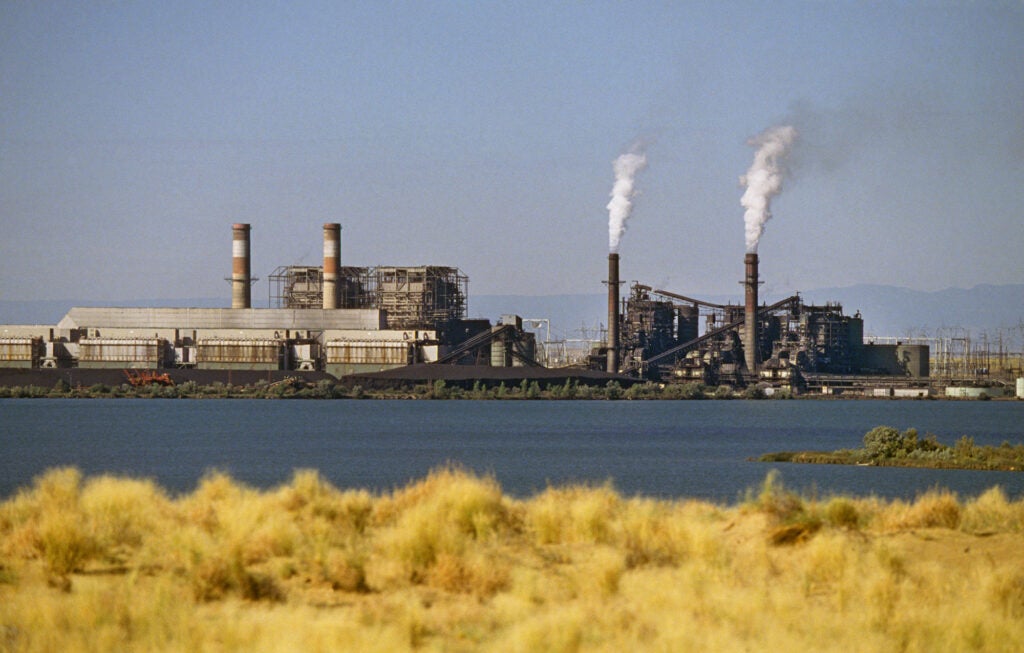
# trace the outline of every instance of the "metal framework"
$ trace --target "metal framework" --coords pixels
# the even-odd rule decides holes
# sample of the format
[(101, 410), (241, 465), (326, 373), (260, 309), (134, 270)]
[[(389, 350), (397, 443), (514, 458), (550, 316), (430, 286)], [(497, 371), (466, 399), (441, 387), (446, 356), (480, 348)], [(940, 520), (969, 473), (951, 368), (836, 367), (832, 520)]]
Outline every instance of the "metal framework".
[[(400, 267), (396, 266), (380, 266), (373, 268), (342, 266), (338, 273), (338, 307), (344, 309), (369, 308), (385, 311), (389, 328), (402, 329), (412, 328), (435, 329), (444, 323), (467, 317), (468, 277), (457, 268), (437, 266)], [(272, 308), (303, 309), (323, 308), (323, 268), (319, 266), (280, 266), (271, 274), (269, 303)]]
[(436, 328), (445, 322), (465, 318), (467, 313), (468, 277), (455, 268), (435, 266), (407, 267), (380, 266), (374, 269), (374, 284), (375, 308), (385, 311), (389, 327), (398, 329), (413, 328)]
[[(270, 286), (269, 307), (274, 308), (301, 309), (318, 309), (323, 307), (323, 268), (319, 266), (280, 266), (269, 276)], [(338, 307), (347, 309), (362, 308), (375, 308), (375, 296), (374, 289), (376, 278), (372, 268), (344, 266), (338, 270), (337, 286)]]

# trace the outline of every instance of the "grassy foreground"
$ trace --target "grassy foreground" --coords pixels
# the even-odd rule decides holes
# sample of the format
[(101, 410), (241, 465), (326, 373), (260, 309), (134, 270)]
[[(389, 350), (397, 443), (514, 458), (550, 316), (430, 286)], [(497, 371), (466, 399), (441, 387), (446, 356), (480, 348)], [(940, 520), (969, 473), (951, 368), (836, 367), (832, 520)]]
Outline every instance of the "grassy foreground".
[(297, 471), (289, 485), (261, 493), (216, 472), (203, 479), (193, 493), (172, 498), (151, 481), (103, 476), (86, 479), (75, 468), (53, 469), (0, 505), (0, 651), (471, 651), (729, 651), (736, 650), (895, 651), (1024, 651), (1024, 500), (1010, 501), (998, 487), (968, 501), (937, 489), (909, 503), (868, 498), (806, 498), (787, 492), (774, 473), (736, 505), (621, 497), (610, 487), (560, 487), (524, 500), (507, 497), (494, 480), (448, 467), (383, 496), (332, 487), (314, 471)]

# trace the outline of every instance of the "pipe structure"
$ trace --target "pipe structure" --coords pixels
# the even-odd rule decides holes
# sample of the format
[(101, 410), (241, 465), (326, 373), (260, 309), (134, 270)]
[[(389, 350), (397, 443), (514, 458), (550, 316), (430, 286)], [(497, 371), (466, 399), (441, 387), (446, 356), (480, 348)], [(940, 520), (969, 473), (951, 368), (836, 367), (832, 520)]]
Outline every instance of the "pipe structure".
[(340, 234), (341, 226), (337, 223), (324, 223), (323, 228), (323, 294), (323, 309), (338, 309), (338, 273), (340, 266)]
[(745, 295), (744, 337), (743, 342), (744, 356), (747, 369), (750, 374), (756, 374), (758, 367), (758, 326), (757, 315), (758, 293), (758, 254), (748, 252), (745, 256), (745, 278), (744, 283)]
[(610, 253), (608, 257), (608, 330), (607, 367), (608, 373), (617, 373), (619, 364), (619, 253)]
[(232, 228), (233, 232), (232, 251), (232, 308), (251, 309), (251, 280), (250, 257), (250, 235), (251, 225), (243, 223), (235, 223)]

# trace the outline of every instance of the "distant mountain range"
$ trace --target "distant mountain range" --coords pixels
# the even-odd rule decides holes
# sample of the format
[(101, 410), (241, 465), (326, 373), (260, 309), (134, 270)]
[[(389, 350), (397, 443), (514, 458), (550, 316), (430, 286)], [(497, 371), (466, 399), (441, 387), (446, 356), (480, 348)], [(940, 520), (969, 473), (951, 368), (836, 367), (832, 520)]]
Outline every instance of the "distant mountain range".
[[(994, 338), (1001, 330), (1007, 338), (1019, 343), (1024, 337), (1024, 284), (998, 285), (979, 285), (969, 289), (954, 288), (931, 292), (917, 291), (894, 286), (861, 284), (843, 288), (823, 288), (800, 293), (805, 302), (811, 304), (840, 303), (847, 314), (861, 313), (865, 323), (865, 333), (870, 335), (904, 337), (936, 334), (939, 330), (968, 329), (975, 338), (985, 333)], [(550, 328), (552, 338), (586, 338), (607, 324), (607, 298), (605, 294), (535, 295), (471, 295), (468, 304), (470, 317), (481, 317), (497, 321), (502, 315), (515, 314), (521, 317), (549, 321), (537, 328), (546, 335), (545, 329)], [(181, 299), (101, 301), (76, 300), (0, 301), (0, 324), (56, 324), (72, 306), (199, 307), (206, 308), (230, 306), (227, 298), (185, 298)], [(740, 296), (695, 296), (716, 303), (741, 302)], [(762, 301), (773, 302), (783, 297), (762, 297)]]

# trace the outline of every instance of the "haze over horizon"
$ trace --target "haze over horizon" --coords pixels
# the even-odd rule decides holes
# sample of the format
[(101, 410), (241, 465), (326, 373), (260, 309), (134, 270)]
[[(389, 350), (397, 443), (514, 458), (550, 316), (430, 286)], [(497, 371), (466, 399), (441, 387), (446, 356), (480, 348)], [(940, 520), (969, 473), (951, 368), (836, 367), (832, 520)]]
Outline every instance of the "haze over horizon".
[(1021, 209), (1024, 204), (1024, 3), (589, 3), (197, 3), (183, 3), (0, 2), (0, 300), (228, 297), (232, 222), (252, 223), (253, 299), (266, 298), (266, 276), (279, 265), (320, 263), (322, 223), (342, 223), (342, 265), (453, 265), (467, 273), (473, 295), (598, 294), (607, 269), (609, 197), (616, 179), (612, 162), (642, 142), (646, 168), (635, 178), (627, 230), (621, 235), (622, 278), (688, 294), (738, 295), (745, 244), (741, 178), (751, 167), (754, 151), (747, 141), (773, 127), (792, 126), (797, 134), (758, 247), (766, 293), (873, 283), (923, 291), (1023, 283)]

